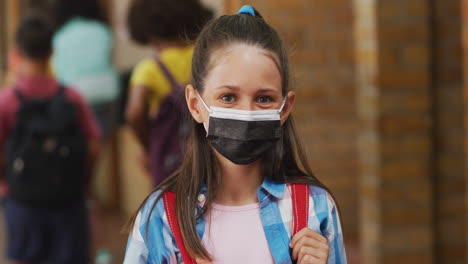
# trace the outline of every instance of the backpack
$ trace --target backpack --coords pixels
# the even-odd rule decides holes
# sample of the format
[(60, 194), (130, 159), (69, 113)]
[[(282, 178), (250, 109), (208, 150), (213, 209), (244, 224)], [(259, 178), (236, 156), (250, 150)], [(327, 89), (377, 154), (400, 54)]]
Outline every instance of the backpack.
[(160, 104), (158, 112), (154, 119), (150, 120), (149, 133), (149, 149), (150, 167), (154, 186), (158, 185), (171, 174), (181, 165), (185, 151), (185, 147), (190, 131), (190, 123), (188, 119), (188, 109), (185, 101), (184, 92), (184, 87), (178, 83), (165, 65), (157, 58), (155, 60), (163, 74), (169, 82), (172, 87), (171, 91)]
[(49, 98), (26, 98), (16, 87), (15, 92), (20, 104), (16, 118), (16, 122), (13, 132), (6, 145), (6, 174), (9, 187), (9, 198), (32, 207), (64, 207), (83, 198), (85, 182), (85, 173), (87, 153), (87, 144), (79, 122), (79, 115), (77, 107), (66, 98), (64, 86), (59, 86), (57, 94)]
[[(294, 224), (292, 234), (293, 235), (308, 226), (309, 202), (309, 186), (305, 184), (291, 184), (291, 196), (293, 208), (293, 216)], [(183, 242), (182, 236), (176, 214), (176, 200), (175, 193), (171, 192), (165, 192), (163, 195), (164, 206), (170, 228), (174, 236), (185, 264), (196, 264), (196, 262), (188, 253)]]

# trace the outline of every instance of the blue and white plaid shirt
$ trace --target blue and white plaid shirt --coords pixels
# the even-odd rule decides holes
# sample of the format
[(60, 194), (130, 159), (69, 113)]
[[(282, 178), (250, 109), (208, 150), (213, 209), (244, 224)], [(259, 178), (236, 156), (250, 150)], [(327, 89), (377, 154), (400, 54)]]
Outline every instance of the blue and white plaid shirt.
[[(158, 191), (151, 195), (137, 216), (133, 230), (129, 237), (124, 264), (169, 264), (182, 263), (182, 258), (167, 220), (163, 201), (160, 198), (148, 222), (148, 216), (154, 202), (160, 192)], [(258, 199), (260, 203), (260, 215), (267, 241), (276, 264), (292, 263), (289, 246), (293, 224), (293, 214), (290, 185), (286, 184), (278, 184), (265, 180), (258, 190)], [(311, 185), (310, 191), (308, 227), (328, 239), (329, 253), (328, 264), (343, 264), (347, 262), (342, 233), (337, 207), (331, 196), (324, 189)], [(202, 239), (205, 229), (205, 220), (203, 216), (196, 224), (198, 234)], [(204, 206), (203, 191), (199, 200), (198, 211)]]

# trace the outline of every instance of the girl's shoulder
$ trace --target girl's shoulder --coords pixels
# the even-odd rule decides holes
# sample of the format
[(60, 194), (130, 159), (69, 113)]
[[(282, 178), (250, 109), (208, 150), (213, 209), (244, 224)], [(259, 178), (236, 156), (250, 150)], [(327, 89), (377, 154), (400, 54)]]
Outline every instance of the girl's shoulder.
[(309, 195), (312, 196), (326, 196), (331, 194), (324, 188), (316, 185), (310, 184), (302, 184), (286, 183), (285, 185), (288, 190), (285, 194), (290, 193), (291, 193), (291, 189), (292, 185), (307, 185), (309, 189)]
[(148, 240), (153, 240), (156, 238), (151, 234), (160, 233), (166, 228), (167, 224), (163, 199), (161, 195), (162, 193), (161, 191), (157, 190), (150, 195), (144, 202), (138, 212), (134, 221), (132, 230), (131, 235), (131, 241), (141, 243), (147, 244)]
[[(316, 210), (328, 210), (336, 206), (336, 204), (334, 199), (330, 192), (326, 189), (322, 187), (314, 185), (308, 185), (309, 189), (309, 204), (313, 205), (312, 206), (310, 206)], [(291, 196), (292, 190), (291, 188), (292, 184), (286, 184), (286, 189), (288, 190), (284, 192), (283, 200), (291, 200)]]
[(322, 187), (314, 185), (309, 185), (309, 192), (311, 197), (325, 197), (328, 199), (332, 199), (333, 201), (333, 198), (330, 192), (326, 189)]
[[(130, 234), (127, 246), (126, 255), (128, 262), (123, 263), (133, 263), (137, 259), (145, 260), (145, 263), (182, 263), (177, 245), (175, 242), (174, 236), (169, 226), (165, 212), (164, 203), (161, 191), (157, 190), (150, 195), (145, 201), (139, 211), (134, 222), (133, 228)], [(176, 261), (178, 258), (180, 261)]]
[(165, 211), (164, 204), (162, 196), (162, 191), (160, 190), (156, 190), (150, 195), (148, 197), (144, 202), (141, 207), (138, 213), (137, 218), (139, 217), (140, 219), (140, 224), (143, 224), (149, 220), (156, 218), (164, 218)]

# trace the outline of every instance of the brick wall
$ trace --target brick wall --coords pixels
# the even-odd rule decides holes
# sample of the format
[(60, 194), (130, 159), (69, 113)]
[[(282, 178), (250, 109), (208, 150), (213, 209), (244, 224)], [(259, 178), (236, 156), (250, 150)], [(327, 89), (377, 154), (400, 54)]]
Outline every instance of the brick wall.
[(394, 0), (390, 1), (376, 0), (355, 0), (356, 21), (355, 25), (359, 113), (361, 124), (359, 132), (361, 169), (361, 204), (362, 212), (360, 222), (363, 263), (433, 263), (432, 200), (432, 179), (431, 170), (432, 158), (431, 101), (430, 42), (429, 7), (427, 0)]
[(435, 0), (432, 7), (433, 57), (433, 73), (434, 123), (435, 134), (433, 140), (435, 158), (437, 162), (435, 168), (436, 175), (434, 184), (435, 196), (434, 212), (436, 217), (435, 228), (435, 248), (437, 248), (436, 263), (465, 263), (465, 220), (461, 217), (465, 206), (464, 192), (465, 188), (464, 169), (463, 128), (463, 89), (461, 25), (461, 0)]
[[(352, 2), (347, 0), (257, 0), (253, 4), (273, 27), (278, 30), (290, 50), (291, 68), (295, 78), (295, 85), (297, 96), (297, 102), (293, 113), (309, 155), (311, 165), (317, 177), (330, 187), (334, 193), (341, 207), (345, 239), (354, 240), (357, 236), (358, 214), (357, 193), (358, 189), (357, 174), (356, 125), (354, 78), (354, 57), (352, 28), (353, 24)], [(244, 4), (252, 4), (251, 1), (242, 0), (226, 1), (226, 13), (234, 13)]]
[(355, 0), (357, 68), (359, 114), (362, 124), (360, 132), (361, 182), (363, 187), (361, 199), (362, 211), (361, 219), (363, 263), (466, 263), (465, 199), (463, 132), (463, 120), (461, 23), (460, 0), (409, 1)]
[(373, 221), (365, 221), (366, 228), (360, 228), (361, 234), (360, 238), (363, 263), (379, 263), (379, 253), (377, 249), (379, 240), (380, 221), (379, 206), (377, 199), (377, 195), (376, 188), (379, 183), (375, 178), (379, 171), (377, 158), (379, 149), (378, 144), (379, 136), (376, 130), (376, 122), (378, 110), (378, 95), (375, 85), (377, 73), (378, 54), (377, 49), (377, 26), (376, 5), (375, 1), (358, 0), (354, 2), (355, 18), (355, 28), (354, 32), (355, 36), (357, 87), (358, 94), (357, 98), (358, 106), (358, 114), (361, 124), (359, 138), (359, 154), (361, 163), (359, 180), (360, 184), (361, 195), (367, 198), (360, 198), (360, 219), (373, 219)]
[[(468, 227), (468, 177), (468, 128), (468, 65), (468, 0), (462, 0), (462, 32), (463, 54), (463, 64), (464, 86), (463, 90), (464, 96), (464, 132), (464, 150), (465, 152), (464, 159), (465, 185), (464, 183), (465, 191), (465, 208), (464, 212), (465, 220), (465, 227)], [(468, 241), (466, 238), (468, 238), (468, 228), (465, 228), (465, 245), (465, 252), (468, 252)], [(468, 256), (465, 261), (465, 263), (468, 263)]]

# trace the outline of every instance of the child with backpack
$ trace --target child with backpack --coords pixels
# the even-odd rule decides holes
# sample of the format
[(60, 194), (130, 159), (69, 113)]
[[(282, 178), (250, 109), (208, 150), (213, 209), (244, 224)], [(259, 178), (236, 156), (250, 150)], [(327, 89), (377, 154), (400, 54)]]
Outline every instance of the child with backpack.
[(75, 90), (63, 86), (50, 76), (48, 64), (52, 49), (53, 26), (40, 15), (29, 15), (22, 19), (16, 34), (16, 43), (20, 59), (18, 79), (13, 86), (0, 90), (0, 159), (0, 177), (7, 181), (8, 189), (4, 204), (7, 232), (7, 256), (14, 263), (57, 263), (78, 264), (89, 263), (88, 249), (89, 239), (87, 210), (85, 205), (86, 197), (87, 177), (93, 159), (98, 151), (100, 131), (89, 107)]
[[(212, 16), (211, 12), (200, 4), (199, 0), (170, 1), (166, 0), (133, 0), (128, 11), (128, 25), (130, 34), (135, 41), (144, 45), (149, 45), (154, 53), (154, 57), (142, 60), (135, 68), (130, 79), (130, 88), (126, 112), (126, 119), (136, 137), (144, 148), (149, 160), (149, 168), (153, 185), (157, 185), (178, 168), (182, 162), (185, 143), (190, 131), (190, 124), (184, 120), (184, 116), (187, 112), (186, 105), (183, 100), (184, 86), (189, 82), (191, 70), (191, 59), (193, 52), (192, 40), (196, 37), (202, 27)], [(148, 158), (144, 157), (145, 163)]]
[(291, 112), (295, 102), (295, 93), (290, 90), (287, 52), (277, 32), (251, 6), (245, 6), (235, 15), (225, 15), (208, 23), (200, 34), (196, 42), (192, 62), (192, 82), (185, 88), (185, 97), (192, 119), (192, 130), (182, 166), (159, 186), (142, 204), (130, 223), (130, 233), (124, 263), (263, 263), (339, 263), (347, 263), (337, 204), (327, 188), (313, 175), (303, 151), (293, 123)]
[(116, 102), (119, 95), (119, 75), (112, 63), (114, 45), (110, 22), (102, 5), (102, 1), (96, 0), (82, 0), (78, 1), (62, 0), (53, 0), (51, 6), (57, 30), (54, 34), (52, 43), (54, 51), (51, 61), (56, 78), (62, 83), (73, 87), (82, 94), (86, 101), (90, 106), (101, 129), (103, 142), (108, 141), (111, 134), (115, 128), (116, 118)]

